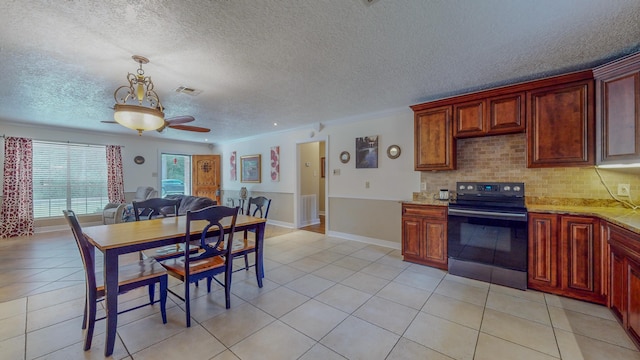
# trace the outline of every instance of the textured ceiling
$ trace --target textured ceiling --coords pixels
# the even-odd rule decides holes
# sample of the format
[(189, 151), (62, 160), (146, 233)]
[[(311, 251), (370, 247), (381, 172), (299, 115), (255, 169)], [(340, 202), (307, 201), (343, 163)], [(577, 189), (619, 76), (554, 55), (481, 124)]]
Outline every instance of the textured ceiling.
[[(113, 91), (125, 83), (126, 74), (138, 68), (131, 55), (140, 54), (152, 60), (143, 69), (152, 78), (169, 117), (188, 114), (196, 118), (192, 125), (212, 128), (211, 134), (201, 134), (169, 129), (165, 133), (147, 132), (143, 135), (191, 141), (221, 142), (260, 134), (389, 110), (459, 93), (590, 67), (619, 56), (640, 50), (640, 1), (636, 0), (379, 0), (368, 6), (364, 0), (205, 0), (195, 1), (3, 0), (0, 7), (0, 121), (128, 134), (136, 132), (117, 125), (99, 123), (113, 118)], [(203, 91), (195, 97), (173, 91), (182, 85)]]

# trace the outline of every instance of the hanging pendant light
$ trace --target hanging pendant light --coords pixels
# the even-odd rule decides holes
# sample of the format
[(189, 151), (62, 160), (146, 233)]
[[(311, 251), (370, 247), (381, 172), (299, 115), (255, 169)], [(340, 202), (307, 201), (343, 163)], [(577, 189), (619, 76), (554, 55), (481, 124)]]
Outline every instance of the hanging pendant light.
[(156, 92), (154, 90), (154, 85), (150, 77), (144, 75), (144, 71), (141, 66), (150, 62), (147, 58), (137, 55), (131, 57), (140, 64), (137, 74), (128, 73), (127, 77), (128, 85), (124, 85), (116, 89), (114, 96), (116, 103), (114, 107), (114, 120), (121, 125), (137, 131), (141, 136), (143, 131), (156, 130), (164, 126), (165, 122), (163, 107)]

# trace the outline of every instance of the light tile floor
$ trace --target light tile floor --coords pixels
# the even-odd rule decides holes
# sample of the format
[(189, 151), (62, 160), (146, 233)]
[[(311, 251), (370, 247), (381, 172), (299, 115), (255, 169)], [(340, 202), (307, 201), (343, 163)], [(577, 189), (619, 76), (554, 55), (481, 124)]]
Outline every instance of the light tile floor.
[[(640, 354), (606, 307), (533, 291), (521, 291), (449, 275), (443, 271), (401, 261), (400, 251), (331, 237), (306, 231), (292, 231), (270, 227), (267, 232), (264, 288), (257, 288), (254, 271), (234, 273), (231, 310), (224, 309), (224, 294), (219, 286), (208, 295), (204, 286), (193, 289), (192, 328), (186, 328), (182, 302), (169, 295), (168, 324), (162, 324), (157, 306), (143, 308), (120, 316), (114, 359), (125, 359), (367, 359), (640, 359)], [(104, 346), (104, 321), (98, 322), (92, 348), (88, 353), (82, 350), (83, 332), (81, 328), (84, 280), (82, 265), (70, 232), (58, 231), (22, 238), (0, 240), (0, 359), (102, 359)], [(145, 289), (120, 296), (121, 309), (146, 300)], [(172, 278), (170, 286), (179, 291), (183, 286)]]

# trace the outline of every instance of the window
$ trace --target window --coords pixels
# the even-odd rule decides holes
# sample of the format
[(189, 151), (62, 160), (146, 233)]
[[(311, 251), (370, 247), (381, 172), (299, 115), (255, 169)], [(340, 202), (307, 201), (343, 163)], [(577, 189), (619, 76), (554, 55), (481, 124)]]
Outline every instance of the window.
[(180, 194), (191, 195), (191, 157), (187, 155), (183, 155), (163, 153), (161, 156), (161, 162), (162, 166), (161, 173), (161, 197), (168, 195)]
[(62, 209), (72, 209), (78, 214), (88, 214), (101, 212), (104, 207), (108, 202), (107, 187), (107, 175), (106, 152), (105, 146), (101, 146), (37, 141), (33, 141), (33, 186), (34, 218), (41, 218), (62, 216)]

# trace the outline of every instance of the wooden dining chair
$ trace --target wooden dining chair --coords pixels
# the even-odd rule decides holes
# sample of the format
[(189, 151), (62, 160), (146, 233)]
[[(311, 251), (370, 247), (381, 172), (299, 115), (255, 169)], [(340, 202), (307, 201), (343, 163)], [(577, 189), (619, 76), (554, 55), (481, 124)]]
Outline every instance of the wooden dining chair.
[[(232, 246), (232, 257), (244, 256), (245, 266), (245, 270), (249, 270), (248, 254), (256, 252), (256, 247), (255, 230), (243, 230), (243, 240), (237, 239)], [(249, 198), (245, 214), (266, 219), (269, 211), (271, 201), (272, 200), (263, 196), (255, 197)], [(253, 239), (250, 239), (250, 234), (253, 234)], [(254, 262), (251, 266), (255, 266)]]
[[(230, 218), (230, 227), (227, 241), (232, 242), (239, 207), (212, 206), (200, 210), (188, 211), (186, 215), (186, 225), (184, 241), (184, 255), (178, 258), (168, 259), (160, 262), (167, 270), (169, 274), (184, 282), (184, 297), (170, 290), (168, 291), (185, 302), (186, 316), (186, 326), (190, 327), (191, 323), (190, 308), (190, 284), (206, 278), (207, 282), (207, 292), (211, 292), (211, 283), (213, 279), (225, 288), (225, 301), (226, 309), (230, 308), (230, 294), (232, 275), (232, 259), (229, 246), (224, 247), (225, 232), (221, 221), (225, 218)], [(202, 220), (206, 221), (199, 239), (199, 244), (198, 252), (194, 253), (187, 250), (191, 239), (191, 230), (197, 226), (196, 222)], [(224, 273), (224, 283), (213, 276)], [(211, 234), (212, 230), (219, 230)]]
[[(97, 302), (103, 300), (105, 293), (103, 282), (104, 278), (102, 272), (95, 272), (95, 248), (85, 237), (75, 214), (72, 210), (63, 210), (64, 215), (70, 226), (80, 253), (85, 271), (86, 290), (84, 316), (82, 328), (87, 330), (85, 335), (84, 350), (90, 350), (95, 322), (104, 319), (104, 317), (96, 319), (97, 307)], [(160, 307), (163, 324), (167, 322), (166, 313), (166, 306), (168, 277), (165, 269), (154, 259), (148, 259), (138, 262), (118, 267), (118, 295), (148, 285), (149, 302), (123, 310), (119, 314), (131, 311), (142, 307), (160, 302)], [(155, 287), (156, 282), (160, 284), (160, 299), (154, 301)]]

